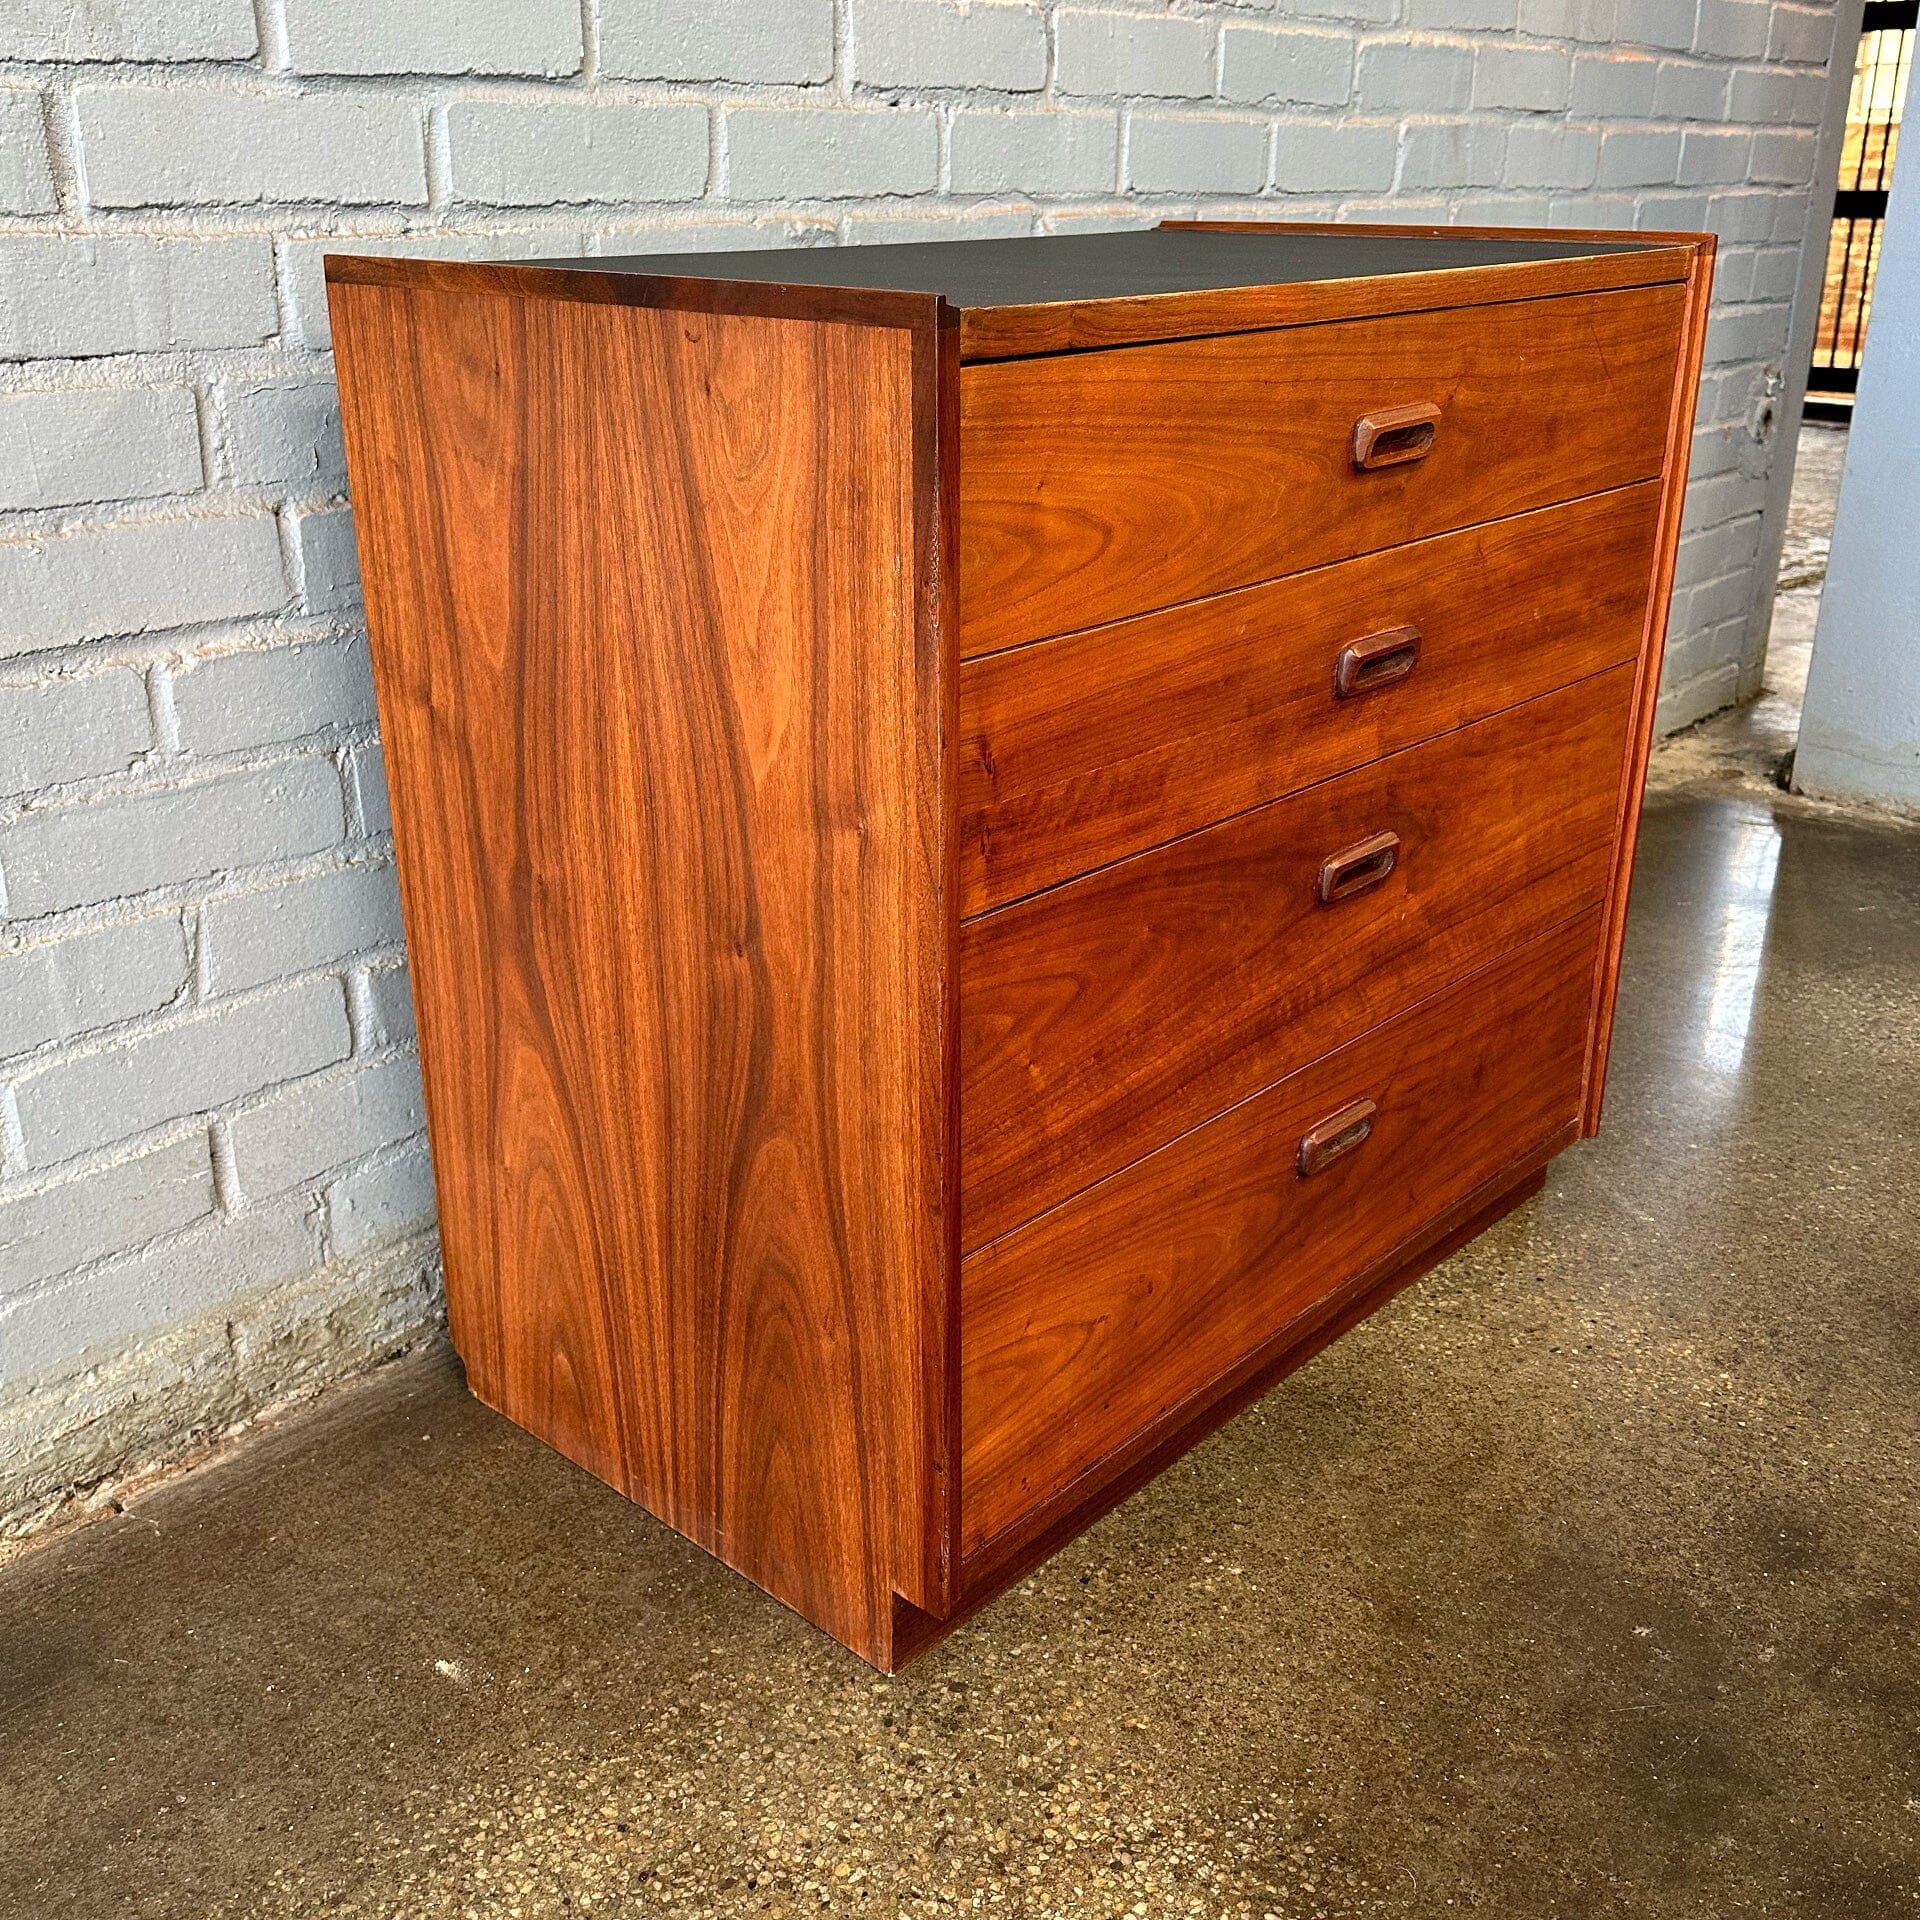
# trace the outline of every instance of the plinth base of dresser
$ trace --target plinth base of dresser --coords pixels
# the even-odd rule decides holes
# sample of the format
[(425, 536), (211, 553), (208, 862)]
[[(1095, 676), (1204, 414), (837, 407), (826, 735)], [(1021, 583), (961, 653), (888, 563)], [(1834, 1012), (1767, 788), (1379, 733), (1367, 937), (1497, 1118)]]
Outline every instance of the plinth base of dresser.
[(1544, 1188), (1546, 1164), (1579, 1136), (1572, 1124), (1437, 1219), (1415, 1241), (1338, 1287), (1226, 1373), (1139, 1434), (1127, 1448), (1109, 1457), (1010, 1531), (985, 1545), (962, 1564), (959, 1597), (950, 1613), (935, 1617), (895, 1595), (889, 1672), (896, 1672), (949, 1634), (1291, 1372)]

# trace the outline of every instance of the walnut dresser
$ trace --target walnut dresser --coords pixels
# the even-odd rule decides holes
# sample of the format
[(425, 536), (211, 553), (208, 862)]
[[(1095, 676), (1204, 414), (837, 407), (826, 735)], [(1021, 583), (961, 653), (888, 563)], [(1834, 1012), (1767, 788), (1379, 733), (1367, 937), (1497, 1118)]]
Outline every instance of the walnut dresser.
[(896, 1668), (1372, 1307), (1538, 1188), (1548, 1158), (1596, 1126), (1712, 269), (1709, 237), (1191, 223), (1086, 237), (508, 265), (333, 257), (327, 271), (420, 1035), (453, 1337), (476, 1393), (884, 1669)]

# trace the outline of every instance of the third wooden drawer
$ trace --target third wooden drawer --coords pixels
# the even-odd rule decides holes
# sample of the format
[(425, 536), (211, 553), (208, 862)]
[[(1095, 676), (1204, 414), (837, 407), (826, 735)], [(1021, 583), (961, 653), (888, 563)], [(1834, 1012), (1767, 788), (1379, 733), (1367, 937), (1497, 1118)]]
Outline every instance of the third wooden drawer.
[[(1512, 947), (1602, 899), (1610, 876), (1635, 670), (1623, 665), (963, 925), (961, 935), (962, 1246), (976, 1248)], [(1391, 869), (1363, 854), (1392, 834)]]
[(1658, 509), (1658, 485), (1643, 483), (1110, 625), (968, 661), (961, 667), (959, 780), (962, 913), (978, 913), (1635, 657), (1642, 640)]
[(966, 1261), (962, 1270), (962, 1546), (973, 1555), (1099, 1470), (1280, 1334), (1299, 1316), (1523, 1162), (1572, 1136), (1579, 1107), (1600, 920), (1592, 910), (1276, 1084)]

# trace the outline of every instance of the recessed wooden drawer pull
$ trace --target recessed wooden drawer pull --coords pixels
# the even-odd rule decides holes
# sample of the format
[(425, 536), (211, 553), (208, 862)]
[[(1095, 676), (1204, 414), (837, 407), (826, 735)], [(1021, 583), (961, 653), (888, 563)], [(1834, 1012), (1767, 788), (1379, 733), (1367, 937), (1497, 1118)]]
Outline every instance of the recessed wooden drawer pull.
[(1441, 408), (1429, 403), (1415, 403), (1362, 416), (1354, 427), (1353, 464), (1357, 469), (1372, 470), (1420, 460), (1433, 449)]
[(1373, 1099), (1361, 1098), (1346, 1104), (1302, 1136), (1295, 1165), (1300, 1178), (1310, 1178), (1338, 1159), (1362, 1146), (1371, 1135), (1377, 1106)]
[(1377, 633), (1342, 647), (1336, 661), (1335, 691), (1338, 698), (1347, 698), (1372, 692), (1406, 679), (1417, 663), (1421, 637), (1417, 627), (1403, 625)]
[(1353, 896), (1385, 880), (1395, 868), (1401, 842), (1397, 833), (1381, 832), (1370, 836), (1326, 858), (1319, 869), (1317, 896), (1322, 903), (1333, 904)]

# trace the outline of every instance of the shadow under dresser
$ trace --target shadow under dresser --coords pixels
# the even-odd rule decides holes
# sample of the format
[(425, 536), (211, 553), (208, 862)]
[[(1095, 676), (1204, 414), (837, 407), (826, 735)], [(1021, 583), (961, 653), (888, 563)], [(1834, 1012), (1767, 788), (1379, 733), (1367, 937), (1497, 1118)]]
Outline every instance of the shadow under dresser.
[(1547, 1159), (1597, 1125), (1637, 814), (1653, 716), (1711, 274), (1710, 236), (1190, 223), (1097, 236), (506, 265), (332, 256), (328, 280), (435, 1166), (451, 1330), (475, 1393), (886, 1670), (912, 1657), (1284, 1373), (1539, 1187)]

